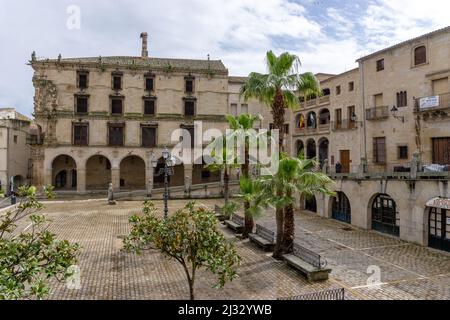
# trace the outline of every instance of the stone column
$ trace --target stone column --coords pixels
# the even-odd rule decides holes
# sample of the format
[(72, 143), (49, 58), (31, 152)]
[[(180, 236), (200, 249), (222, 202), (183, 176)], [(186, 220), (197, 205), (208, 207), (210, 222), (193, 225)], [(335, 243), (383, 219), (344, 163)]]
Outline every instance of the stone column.
[(151, 163), (146, 165), (146, 169), (145, 174), (147, 194), (150, 195), (152, 194), (153, 186), (153, 177), (154, 169)]
[(191, 164), (185, 164), (184, 166), (184, 170), (185, 180), (184, 178), (185, 184), (185, 190), (189, 190), (192, 185), (193, 171), (193, 165)]
[(86, 169), (84, 168), (79, 168), (81, 169), (77, 169), (77, 192), (85, 192), (86, 190)]
[(113, 186), (113, 188), (115, 191), (120, 189), (120, 167), (112, 167), (111, 170), (111, 178)]
[(47, 185), (53, 185), (52, 176), (52, 170), (51, 168), (47, 168), (45, 171), (44, 184)]

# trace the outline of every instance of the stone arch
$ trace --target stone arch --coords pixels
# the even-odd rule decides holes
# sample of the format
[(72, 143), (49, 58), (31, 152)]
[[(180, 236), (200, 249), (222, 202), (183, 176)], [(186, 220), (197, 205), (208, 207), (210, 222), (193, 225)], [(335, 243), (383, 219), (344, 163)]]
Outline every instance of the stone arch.
[(77, 164), (74, 158), (68, 155), (57, 155), (52, 161), (51, 165), (52, 173), (52, 185), (58, 190), (76, 190), (77, 186)]
[(107, 190), (111, 181), (111, 162), (106, 156), (102, 155), (92, 155), (86, 162), (86, 190)]
[(331, 115), (330, 117), (330, 112), (328, 108), (324, 108), (320, 110), (319, 115), (319, 125), (326, 125), (330, 123)]
[(326, 138), (324, 137), (320, 139), (318, 145), (319, 143), (319, 152), (318, 159), (322, 167), (324, 160), (328, 160), (329, 152), (329, 140)]
[(398, 237), (400, 234), (400, 217), (396, 201), (388, 194), (384, 193), (377, 193), (371, 197), (368, 207), (371, 219), (371, 229)]
[(314, 111), (310, 111), (307, 115), (306, 120), (306, 124), (307, 128), (317, 128), (317, 116), (315, 112)]
[(312, 159), (316, 157), (317, 156), (316, 152), (317, 154), (316, 148), (316, 144), (314, 139), (311, 138), (307, 140), (306, 145), (306, 158), (308, 159)]
[(120, 163), (120, 188), (128, 190), (144, 190), (146, 187), (146, 176), (145, 178), (146, 166), (145, 162), (140, 156), (134, 155), (129, 155), (122, 159)]
[(301, 113), (300, 113), (296, 115), (295, 120), (295, 126), (297, 129), (301, 129), (305, 128), (305, 119), (303, 114)]
[(305, 147), (303, 141), (299, 139), (299, 140), (296, 141), (295, 150), (295, 156), (298, 157), (302, 152), (305, 157), (305, 149), (304, 151)]
[(329, 216), (334, 219), (343, 222), (351, 224), (351, 204), (349, 199), (344, 192), (338, 191), (335, 196), (329, 198), (329, 209), (330, 211)]
[(307, 197), (305, 195), (304, 200), (304, 209), (311, 212), (317, 213), (317, 200), (315, 196)]

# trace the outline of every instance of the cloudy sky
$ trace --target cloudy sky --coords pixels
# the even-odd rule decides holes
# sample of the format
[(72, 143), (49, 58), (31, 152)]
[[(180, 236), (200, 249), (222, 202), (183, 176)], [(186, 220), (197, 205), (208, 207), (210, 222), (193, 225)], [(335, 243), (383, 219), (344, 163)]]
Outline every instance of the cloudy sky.
[[(60, 52), (63, 57), (122, 55), (140, 55), (140, 32), (147, 31), (149, 35), (149, 55), (157, 57), (192, 58), (206, 58), (209, 53), (212, 59), (221, 59), (229, 69), (231, 75), (246, 75), (251, 71), (264, 71), (264, 53), (271, 48), (277, 53), (288, 51), (300, 55), (304, 71), (339, 73), (356, 67), (355, 60), (364, 55), (382, 48), (442, 27), (449, 25), (450, 1), (446, 0), (352, 0), (190, 0), (72, 0), (38, 0), (0, 0), (0, 98), (0, 107), (13, 107), (28, 115), (32, 114), (33, 104), (32, 69), (26, 65), (33, 50), (41, 57), (56, 58)], [(80, 15), (79, 28), (75, 19), (78, 8)]]

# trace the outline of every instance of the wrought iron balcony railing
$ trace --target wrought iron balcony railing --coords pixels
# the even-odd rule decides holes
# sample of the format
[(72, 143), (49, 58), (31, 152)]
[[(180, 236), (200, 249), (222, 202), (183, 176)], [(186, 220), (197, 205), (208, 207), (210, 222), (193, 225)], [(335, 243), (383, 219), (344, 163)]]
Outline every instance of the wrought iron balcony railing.
[(335, 121), (331, 123), (331, 126), (333, 131), (337, 131), (352, 130), (357, 128), (357, 123), (358, 122), (346, 119), (345, 120), (339, 121)]
[(446, 93), (446, 94), (424, 97), (415, 99), (415, 112), (424, 112), (433, 111), (450, 108), (450, 93)]
[(366, 120), (380, 120), (385, 119), (389, 117), (389, 107), (387, 106), (378, 106), (380, 107), (369, 108), (371, 109), (366, 109)]

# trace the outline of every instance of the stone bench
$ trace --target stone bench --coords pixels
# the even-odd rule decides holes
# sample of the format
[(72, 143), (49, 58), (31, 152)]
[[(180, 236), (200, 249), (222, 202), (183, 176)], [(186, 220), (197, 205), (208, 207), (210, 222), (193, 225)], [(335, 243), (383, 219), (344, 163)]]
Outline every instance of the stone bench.
[(275, 233), (272, 231), (262, 226), (257, 224), (256, 227), (256, 233), (253, 233), (249, 234), (249, 239), (250, 241), (255, 243), (266, 251), (272, 251), (274, 247), (275, 243)]
[(225, 223), (227, 227), (233, 230), (237, 233), (242, 233), (244, 229), (245, 222), (244, 218), (239, 216), (235, 214), (233, 214), (231, 218), (231, 220), (226, 220)]
[(329, 274), (332, 269), (326, 268), (327, 262), (318, 254), (295, 243), (294, 244), (292, 253), (283, 255), (284, 260), (286, 261), (288, 265), (296, 269), (307, 278), (311, 282), (326, 280), (329, 278)]

